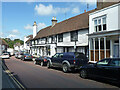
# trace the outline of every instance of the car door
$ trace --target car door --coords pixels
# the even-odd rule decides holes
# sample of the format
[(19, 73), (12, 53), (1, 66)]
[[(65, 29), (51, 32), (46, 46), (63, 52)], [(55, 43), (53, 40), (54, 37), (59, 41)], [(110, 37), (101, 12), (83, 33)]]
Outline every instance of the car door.
[(106, 78), (114, 80), (120, 80), (120, 60), (118, 59), (111, 59), (111, 60), (107, 68), (105, 68), (107, 73), (107, 74)]
[(94, 65), (94, 67), (93, 71), (95, 75), (95, 76), (100, 77), (105, 77), (107, 74), (105, 68), (108, 67), (108, 62), (109, 64), (110, 59), (104, 59), (99, 61), (95, 64), (97, 65)]
[(58, 62), (59, 67), (62, 67), (62, 62), (64, 61), (63, 54), (62, 52), (60, 55), (59, 53), (59, 57)]
[(58, 65), (58, 60), (59, 54), (58, 53), (54, 55), (51, 60), (52, 62), (53, 67), (54, 66), (58, 66), (57, 63)]

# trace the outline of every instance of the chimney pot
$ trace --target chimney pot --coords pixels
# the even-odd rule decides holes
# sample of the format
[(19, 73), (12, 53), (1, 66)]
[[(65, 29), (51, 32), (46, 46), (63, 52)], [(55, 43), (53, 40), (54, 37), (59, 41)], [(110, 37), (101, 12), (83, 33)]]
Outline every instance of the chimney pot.
[(52, 23), (52, 28), (57, 22), (56, 17), (53, 16), (52, 21), (51, 19)]
[(86, 12), (86, 10), (83, 11)]

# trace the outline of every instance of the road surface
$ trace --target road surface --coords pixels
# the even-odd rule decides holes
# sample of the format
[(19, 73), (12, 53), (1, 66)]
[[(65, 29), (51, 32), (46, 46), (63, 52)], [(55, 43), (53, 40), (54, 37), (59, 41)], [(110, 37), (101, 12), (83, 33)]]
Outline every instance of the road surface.
[(64, 73), (60, 70), (52, 69), (47, 69), (47, 67), (42, 67), (39, 65), (34, 65), (33, 61), (21, 61), (20, 59), (16, 59), (13, 55), (10, 59), (5, 59), (5, 63), (9, 69), (18, 80), (27, 88), (118, 88), (117, 86), (111, 85), (108, 83), (100, 82), (90, 79), (84, 79), (80, 78), (78, 73)]

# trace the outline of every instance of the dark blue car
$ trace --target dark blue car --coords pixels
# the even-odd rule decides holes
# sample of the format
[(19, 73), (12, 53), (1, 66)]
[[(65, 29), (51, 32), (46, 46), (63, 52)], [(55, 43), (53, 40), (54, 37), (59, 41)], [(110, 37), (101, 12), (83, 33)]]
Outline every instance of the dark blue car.
[(63, 72), (68, 72), (75, 69), (79, 69), (82, 65), (84, 65), (88, 63), (88, 59), (87, 58), (83, 53), (75, 52), (69, 52), (67, 53), (57, 53), (48, 60), (47, 65), (48, 68), (53, 67), (59, 67), (63, 69)]

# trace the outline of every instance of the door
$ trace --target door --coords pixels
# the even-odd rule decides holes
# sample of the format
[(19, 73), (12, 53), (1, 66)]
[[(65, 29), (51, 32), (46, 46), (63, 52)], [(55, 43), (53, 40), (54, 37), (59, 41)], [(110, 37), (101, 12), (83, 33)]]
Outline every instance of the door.
[(54, 66), (58, 66), (59, 54), (58, 53), (54, 55), (51, 60), (53, 65)]
[(93, 72), (95, 76), (102, 77), (106, 77), (107, 74), (105, 68), (107, 67), (110, 60), (111, 59), (104, 59), (96, 63), (96, 66), (95, 64)]
[(110, 62), (108, 67), (106, 68), (105, 68), (107, 73), (107, 77), (105, 77), (113, 80), (120, 80), (120, 71), (119, 73), (120, 69), (120, 59), (112, 59)]
[(113, 50), (114, 54), (113, 52), (113, 57), (119, 57), (119, 47), (118, 43), (115, 43), (114, 46), (114, 50), (113, 48), (114, 52)]

